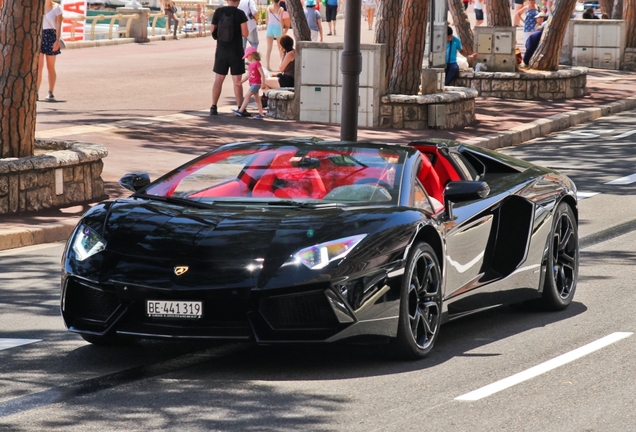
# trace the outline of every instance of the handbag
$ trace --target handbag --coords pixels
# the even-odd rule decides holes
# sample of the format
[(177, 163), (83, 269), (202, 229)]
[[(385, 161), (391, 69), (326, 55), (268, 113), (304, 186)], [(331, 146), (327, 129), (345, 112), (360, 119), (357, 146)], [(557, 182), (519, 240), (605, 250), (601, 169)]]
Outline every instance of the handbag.
[(178, 10), (176, 5), (174, 5), (173, 4), (172, 9), (173, 14), (176, 14)]
[(59, 48), (61, 49), (65, 49), (66, 47), (65, 41), (63, 39), (59, 39)]

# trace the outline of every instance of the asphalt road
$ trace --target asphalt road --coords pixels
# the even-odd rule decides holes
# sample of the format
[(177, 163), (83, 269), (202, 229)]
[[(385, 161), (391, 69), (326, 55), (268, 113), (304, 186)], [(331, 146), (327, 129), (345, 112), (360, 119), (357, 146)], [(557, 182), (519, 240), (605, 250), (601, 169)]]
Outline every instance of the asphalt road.
[[(61, 243), (0, 252), (0, 429), (13, 430), (257, 430), (326, 430), (349, 431), (398, 430), (467, 431), (636, 431), (634, 370), (633, 359), (636, 354), (635, 320), (636, 294), (633, 289), (636, 233), (626, 228), (582, 249), (579, 284), (573, 304), (565, 312), (543, 313), (502, 307), (445, 325), (432, 355), (420, 362), (397, 362), (387, 359), (378, 346), (255, 346), (247, 344), (207, 344), (144, 342), (131, 347), (107, 348), (92, 346), (64, 330), (58, 308)], [(636, 135), (629, 135), (631, 112), (602, 120), (525, 145), (503, 151), (559, 169), (573, 177), (582, 192), (599, 192), (580, 201), (582, 235), (589, 237), (604, 231), (609, 222), (628, 221), (633, 208), (633, 183), (627, 183), (634, 173), (634, 155), (629, 151)]]

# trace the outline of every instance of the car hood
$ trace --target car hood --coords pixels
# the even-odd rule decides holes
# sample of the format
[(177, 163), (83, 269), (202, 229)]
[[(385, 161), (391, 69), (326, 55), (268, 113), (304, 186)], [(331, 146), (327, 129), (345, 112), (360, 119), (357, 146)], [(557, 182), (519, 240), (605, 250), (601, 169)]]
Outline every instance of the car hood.
[[(276, 275), (293, 254), (303, 248), (327, 241), (362, 233), (380, 231), (391, 211), (387, 208), (361, 211), (346, 211), (338, 208), (318, 209), (245, 207), (210, 209), (189, 208), (158, 201), (145, 201), (130, 199), (116, 201), (87, 215), (83, 222), (100, 232), (107, 244), (104, 256), (109, 257), (108, 272), (99, 278), (162, 287), (185, 286), (244, 285), (263, 286)], [(187, 266), (189, 271), (182, 276), (174, 275), (176, 266)], [(295, 273), (309, 271), (303, 266), (299, 266)]]

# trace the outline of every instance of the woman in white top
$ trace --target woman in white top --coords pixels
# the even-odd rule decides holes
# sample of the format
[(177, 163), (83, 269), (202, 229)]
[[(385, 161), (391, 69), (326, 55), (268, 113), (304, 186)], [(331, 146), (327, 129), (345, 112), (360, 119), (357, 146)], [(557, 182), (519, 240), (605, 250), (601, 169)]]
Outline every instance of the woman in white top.
[(484, 20), (484, 4), (486, 0), (475, 0), (474, 3), (474, 8), (476, 23), (475, 21), (475, 26), (479, 26), (483, 24)]
[(60, 54), (60, 44), (62, 19), (62, 10), (60, 6), (56, 4), (51, 0), (45, 0), (44, 14), (43, 19), (43, 28), (39, 62), (38, 63), (38, 76), (37, 83), (38, 93), (42, 79), (44, 63), (46, 62), (48, 77), (49, 90), (45, 100), (48, 101), (56, 101), (53, 93), (56, 81), (56, 77), (55, 64), (56, 56)]
[(283, 10), (279, 4), (279, 0), (274, 0), (272, 5), (267, 8), (266, 15), (266, 28), (267, 48), (267, 52), (265, 61), (267, 70), (271, 70), (270, 62), (272, 49), (274, 40), (280, 38), (283, 34), (282, 26), (283, 20)]

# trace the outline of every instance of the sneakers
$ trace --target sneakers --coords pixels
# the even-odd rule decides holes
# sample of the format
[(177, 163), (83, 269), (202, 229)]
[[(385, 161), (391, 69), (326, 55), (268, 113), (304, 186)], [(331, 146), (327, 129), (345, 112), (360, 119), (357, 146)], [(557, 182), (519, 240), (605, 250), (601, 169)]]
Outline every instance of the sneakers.
[(253, 119), (264, 119), (265, 117), (265, 115), (261, 115), (259, 114), (254, 116), (253, 115)]
[(211, 117), (213, 115), (218, 115), (217, 105), (216, 107), (216, 105), (212, 105), (210, 109), (210, 113)]
[(55, 101), (55, 98), (52, 92), (48, 92), (47, 96), (45, 97), (45, 101), (52, 102), (50, 101)]
[(232, 112), (234, 112), (236, 116), (243, 117), (249, 117), (252, 115), (245, 111), (242, 112), (237, 109), (235, 111), (233, 108)]

